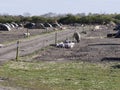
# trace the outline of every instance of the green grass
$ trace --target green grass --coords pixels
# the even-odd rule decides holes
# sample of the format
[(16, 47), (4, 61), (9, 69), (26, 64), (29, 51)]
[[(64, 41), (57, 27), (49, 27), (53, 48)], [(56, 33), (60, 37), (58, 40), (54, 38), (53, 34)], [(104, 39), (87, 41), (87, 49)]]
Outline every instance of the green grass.
[(28, 88), (32, 88), (32, 90), (120, 90), (120, 69), (115, 69), (110, 66), (117, 65), (114, 63), (105, 63), (107, 64), (93, 63), (95, 64), (84, 62), (60, 62), (62, 63), (54, 62), (19, 62), (11, 61), (5, 64), (6, 65), (1, 66), (0, 71), (0, 77), (4, 78), (6, 79), (2, 82), (0, 82), (0, 84), (5, 85), (3, 86), (19, 87)]

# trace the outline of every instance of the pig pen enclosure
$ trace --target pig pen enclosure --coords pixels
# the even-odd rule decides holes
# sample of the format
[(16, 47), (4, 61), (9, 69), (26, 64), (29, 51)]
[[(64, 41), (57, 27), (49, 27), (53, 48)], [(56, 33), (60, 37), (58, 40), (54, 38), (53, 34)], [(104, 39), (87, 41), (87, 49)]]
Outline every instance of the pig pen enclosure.
[(26, 37), (24, 34), (28, 32), (30, 33), (30, 36), (34, 36), (39, 35), (45, 33), (51, 32), (54, 30), (50, 28), (51, 29), (29, 29), (23, 28), (21, 29), (14, 29), (10, 31), (0, 31), (0, 43), (10, 42), (15, 41), (21, 39), (25, 39)]
[[(102, 62), (107, 61), (107, 62), (111, 61), (115, 61), (119, 62), (120, 60), (120, 39), (118, 38), (108, 38), (107, 35), (109, 33), (114, 33), (116, 32), (111, 29), (113, 28), (107, 28), (109, 29), (104, 29), (94, 30), (96, 31), (90, 30), (86, 31), (86, 35), (84, 37), (82, 36), (82, 37), (81, 41), (80, 42), (75, 44), (75, 45), (72, 49), (60, 48), (55, 47), (51, 46), (50, 47), (50, 48), (45, 51), (43, 51), (36, 56), (38, 57), (33, 57), (34, 61), (55, 61), (59, 62), (64, 61), (80, 61), (97, 62)], [(82, 35), (83, 35), (82, 32), (81, 35)]]

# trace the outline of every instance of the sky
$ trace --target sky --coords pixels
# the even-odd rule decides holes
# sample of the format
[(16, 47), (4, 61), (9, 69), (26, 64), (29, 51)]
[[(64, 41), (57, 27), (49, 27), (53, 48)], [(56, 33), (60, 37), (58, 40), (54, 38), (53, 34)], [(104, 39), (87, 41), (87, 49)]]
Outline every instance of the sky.
[(50, 12), (60, 14), (65, 14), (70, 13), (74, 14), (81, 13), (107, 13), (111, 14), (116, 13), (120, 13), (120, 0), (0, 0), (1, 1), (0, 4), (0, 14), (18, 15), (24, 15), (26, 13), (30, 13), (30, 15), (40, 15), (45, 14)]

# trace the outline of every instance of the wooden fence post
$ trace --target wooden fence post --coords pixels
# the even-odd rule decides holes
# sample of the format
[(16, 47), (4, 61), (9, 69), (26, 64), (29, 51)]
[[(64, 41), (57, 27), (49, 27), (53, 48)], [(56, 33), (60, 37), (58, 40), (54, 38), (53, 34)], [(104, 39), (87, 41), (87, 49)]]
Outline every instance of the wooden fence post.
[(55, 46), (57, 43), (57, 32), (55, 32)]
[(19, 53), (19, 41), (17, 41), (17, 45), (16, 54), (16, 61), (18, 61)]

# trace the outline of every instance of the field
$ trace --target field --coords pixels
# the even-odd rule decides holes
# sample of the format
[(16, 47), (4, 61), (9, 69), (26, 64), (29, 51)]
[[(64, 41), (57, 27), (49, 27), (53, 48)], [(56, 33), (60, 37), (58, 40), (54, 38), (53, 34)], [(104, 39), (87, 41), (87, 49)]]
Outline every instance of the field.
[[(120, 48), (120, 39), (118, 38), (106, 38), (107, 34), (113, 32), (111, 28), (110, 29), (106, 29), (96, 30), (95, 31), (91, 30), (87, 31), (87, 34), (81, 39), (80, 43), (76, 43), (74, 47), (71, 49), (62, 48), (58, 48), (53, 46), (49, 46), (44, 48), (29, 55), (28, 56), (20, 57), (19, 61), (12, 61), (8, 62), (1, 66), (0, 71), (0, 85), (4, 87), (8, 87), (11, 90), (119, 90), (120, 88), (119, 83), (120, 85)], [(85, 34), (80, 34), (83, 35)]]
[[(32, 62), (17, 62), (13, 61), (3, 65), (0, 69), (0, 75), (1, 79), (0, 83), (2, 86), (10, 88), (10, 87), (12, 88), (8, 90), (119, 90), (120, 88), (119, 83), (120, 85), (120, 65), (117, 63), (96, 63), (80, 62), (82, 61), (77, 62), (73, 61), (73, 62), (36, 62), (38, 63)], [(5, 89), (3, 90), (7, 90), (9, 89)]]

